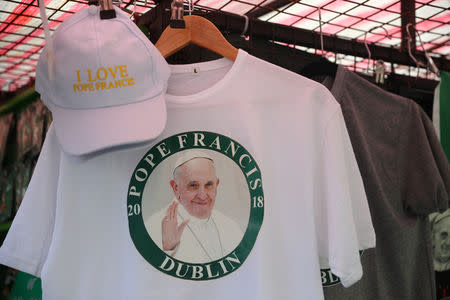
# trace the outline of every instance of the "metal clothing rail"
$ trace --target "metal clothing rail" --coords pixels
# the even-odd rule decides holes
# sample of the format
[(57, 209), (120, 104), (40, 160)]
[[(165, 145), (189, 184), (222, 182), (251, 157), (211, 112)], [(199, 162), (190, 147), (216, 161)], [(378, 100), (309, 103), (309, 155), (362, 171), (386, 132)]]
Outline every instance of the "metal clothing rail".
[[(316, 32), (294, 27), (267, 22), (255, 19), (249, 18), (247, 34), (250, 36), (262, 38), (269, 40), (311, 48), (320, 49), (320, 34)], [(150, 36), (153, 42), (158, 38), (162, 31), (168, 23), (169, 17), (167, 17), (170, 1), (166, 0), (161, 0), (156, 7), (140, 17), (137, 21), (138, 25), (147, 27), (150, 31)], [(194, 14), (201, 15), (211, 21), (222, 31), (241, 33), (245, 25), (245, 18), (242, 16), (221, 11), (194, 11)], [(363, 57), (367, 57), (368, 53), (363, 42), (339, 38), (335, 36), (323, 35), (323, 40), (324, 50), (349, 55)], [(373, 59), (381, 59), (386, 62), (399, 64), (416, 67), (414, 62), (406, 51), (402, 52), (398, 49), (369, 44)], [(450, 61), (444, 58), (433, 58), (436, 65), (440, 70), (450, 71)], [(426, 61), (424, 53), (418, 51), (413, 54), (416, 58), (424, 62)]]

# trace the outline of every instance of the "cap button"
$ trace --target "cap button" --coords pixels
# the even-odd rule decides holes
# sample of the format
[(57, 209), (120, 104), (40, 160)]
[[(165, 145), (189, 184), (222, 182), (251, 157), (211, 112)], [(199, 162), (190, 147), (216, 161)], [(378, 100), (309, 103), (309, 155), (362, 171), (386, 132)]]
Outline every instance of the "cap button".
[(90, 5), (88, 8), (88, 10), (91, 15), (95, 15), (97, 12), (97, 6), (93, 5)]

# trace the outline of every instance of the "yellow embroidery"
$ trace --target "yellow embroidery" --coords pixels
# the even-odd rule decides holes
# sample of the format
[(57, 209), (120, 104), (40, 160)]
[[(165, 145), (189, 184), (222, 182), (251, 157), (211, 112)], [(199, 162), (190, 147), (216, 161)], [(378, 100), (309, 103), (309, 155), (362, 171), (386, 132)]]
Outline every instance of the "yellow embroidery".
[(83, 72), (80, 70), (76, 70), (76, 75), (77, 83), (73, 83), (73, 89), (75, 93), (80, 92), (87, 92), (99, 90), (106, 90), (126, 87), (129, 86), (135, 85), (134, 78), (129, 76), (126, 65), (116, 65), (118, 66), (106, 67), (101, 67), (96, 70), (87, 69)]

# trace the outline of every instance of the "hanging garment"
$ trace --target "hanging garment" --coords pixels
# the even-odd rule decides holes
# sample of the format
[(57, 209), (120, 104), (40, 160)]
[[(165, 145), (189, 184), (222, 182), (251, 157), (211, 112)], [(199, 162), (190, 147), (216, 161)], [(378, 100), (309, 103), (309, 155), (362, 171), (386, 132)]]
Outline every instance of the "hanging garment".
[(448, 159), (450, 159), (450, 72), (441, 71), (441, 81), (438, 85), (435, 90), (433, 108), (433, 123), (435, 127), (438, 137), (446, 154)]
[[(362, 275), (358, 247), (363, 242), (374, 243), (374, 232), (370, 224), (365, 238), (356, 231), (354, 221), (357, 215), (367, 222), (371, 220), (368, 210), (353, 212), (353, 203), (368, 203), (339, 105), (325, 87), (240, 51), (235, 62), (225, 59), (192, 65), (173, 66), (168, 86), (167, 103), (168, 122), (162, 134), (150, 143), (84, 156), (71, 156), (61, 150), (53, 127), (48, 133), (28, 191), (0, 252), (0, 262), (42, 277), (43, 300), (154, 299), (323, 299), (318, 258), (326, 258), (345, 286), (353, 285)], [(239, 243), (233, 250), (226, 250), (226, 240), (219, 241), (227, 252), (223, 257), (200, 262), (194, 257), (183, 260), (171, 256), (156, 244), (145, 220), (166, 207), (166, 213), (159, 223), (182, 237), (190, 222), (183, 229), (177, 205), (182, 205), (187, 212), (198, 219), (212, 217), (214, 221), (206, 231), (217, 230), (219, 238), (223, 222), (214, 218), (214, 210), (239, 226)], [(213, 159), (203, 168), (197, 168), (205, 159), (190, 160), (176, 170), (176, 161), (187, 152), (199, 149), (206, 152)], [(198, 252), (214, 248), (199, 236)], [(170, 205), (174, 196), (180, 204)]]
[[(430, 215), (430, 219), (432, 232), (432, 242), (434, 266), (436, 281), (436, 299), (443, 299), (450, 295), (450, 208), (442, 214), (435, 213)], [(433, 123), (435, 127), (437, 135), (448, 158), (450, 158), (450, 73), (441, 71), (441, 81), (435, 90), (435, 96), (433, 106)]]
[(324, 288), (325, 299), (336, 300), (342, 299), (387, 300), (407, 299), (412, 300), (435, 299), (435, 288), (431, 248), (430, 230), (427, 215), (435, 211), (442, 211), (447, 208), (450, 191), (450, 171), (448, 162), (436, 136), (432, 123), (419, 106), (412, 101), (387, 92), (340, 66), (334, 80), (325, 82), (341, 106), (344, 118), (363, 179), (374, 227), (376, 234), (376, 248), (364, 251), (361, 257), (364, 274), (359, 282), (347, 289), (338, 284)]

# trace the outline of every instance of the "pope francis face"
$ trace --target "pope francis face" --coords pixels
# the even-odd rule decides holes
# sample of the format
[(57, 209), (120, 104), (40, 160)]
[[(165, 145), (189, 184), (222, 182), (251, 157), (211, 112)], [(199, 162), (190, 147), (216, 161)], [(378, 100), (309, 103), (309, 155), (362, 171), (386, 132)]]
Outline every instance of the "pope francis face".
[(434, 258), (438, 263), (446, 263), (450, 262), (450, 217), (446, 217), (438, 223), (437, 223), (433, 229), (433, 236)]
[(213, 161), (207, 158), (197, 157), (186, 162), (176, 168), (174, 174), (174, 179), (170, 181), (171, 186), (176, 197), (191, 216), (203, 219), (208, 218), (211, 214), (214, 205), (217, 192), (217, 187), (219, 183), (219, 179), (217, 178)]

